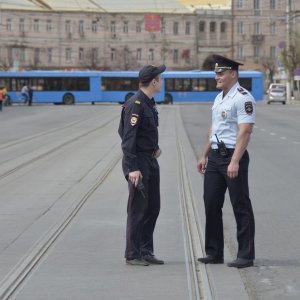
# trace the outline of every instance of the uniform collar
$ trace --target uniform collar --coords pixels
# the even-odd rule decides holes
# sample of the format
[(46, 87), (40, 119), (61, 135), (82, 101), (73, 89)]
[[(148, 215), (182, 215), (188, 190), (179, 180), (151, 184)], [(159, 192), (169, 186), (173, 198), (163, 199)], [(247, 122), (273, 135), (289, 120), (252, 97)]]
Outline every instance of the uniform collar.
[(237, 92), (238, 87), (240, 86), (238, 81), (236, 84), (232, 86), (232, 87), (225, 96), (224, 98), (222, 98), (223, 96), (223, 92), (220, 93), (221, 98), (221, 102), (223, 100), (227, 97), (231, 97), (230, 98), (234, 97), (234, 96)]
[(155, 104), (154, 98), (151, 98), (151, 99), (144, 93), (142, 92), (144, 91), (139, 90), (138, 92), (138, 96), (139, 100), (141, 100), (147, 103), (148, 106), (152, 108)]

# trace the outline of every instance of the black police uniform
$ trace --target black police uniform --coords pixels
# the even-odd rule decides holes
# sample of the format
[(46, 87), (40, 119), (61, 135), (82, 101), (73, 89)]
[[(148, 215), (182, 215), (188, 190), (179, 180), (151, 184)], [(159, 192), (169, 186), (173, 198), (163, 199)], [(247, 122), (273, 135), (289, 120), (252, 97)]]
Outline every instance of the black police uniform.
[[(154, 99), (150, 99), (140, 90), (124, 104), (119, 129), (119, 133), (122, 139), (122, 145), (123, 155), (122, 166), (125, 177), (128, 181), (129, 193), (127, 213), (126, 247), (125, 256), (126, 260), (139, 259), (146, 255), (153, 255), (153, 234), (156, 222), (160, 209), (160, 175), (158, 162), (154, 155), (159, 148), (158, 143), (158, 113), (156, 109)], [(145, 189), (141, 193), (128, 179), (128, 173), (134, 171), (140, 170), (143, 178), (142, 179)]]

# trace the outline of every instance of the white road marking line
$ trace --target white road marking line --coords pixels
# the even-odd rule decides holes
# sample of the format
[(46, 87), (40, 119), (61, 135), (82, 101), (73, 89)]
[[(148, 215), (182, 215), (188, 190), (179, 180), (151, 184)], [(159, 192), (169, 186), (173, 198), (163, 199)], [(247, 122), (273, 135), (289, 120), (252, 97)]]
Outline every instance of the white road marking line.
[(276, 136), (276, 133), (270, 132), (270, 135), (274, 136), (275, 134)]
[(280, 137), (280, 139), (285, 140), (286, 140), (286, 137)]

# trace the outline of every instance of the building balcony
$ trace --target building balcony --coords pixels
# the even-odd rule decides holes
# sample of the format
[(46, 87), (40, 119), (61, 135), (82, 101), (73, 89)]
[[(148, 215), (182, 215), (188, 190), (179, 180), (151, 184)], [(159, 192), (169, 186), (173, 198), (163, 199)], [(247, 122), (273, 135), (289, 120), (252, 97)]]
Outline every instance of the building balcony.
[(259, 34), (255, 34), (257, 35), (252, 35), (251, 37), (251, 41), (253, 45), (261, 45), (264, 41), (265, 35)]

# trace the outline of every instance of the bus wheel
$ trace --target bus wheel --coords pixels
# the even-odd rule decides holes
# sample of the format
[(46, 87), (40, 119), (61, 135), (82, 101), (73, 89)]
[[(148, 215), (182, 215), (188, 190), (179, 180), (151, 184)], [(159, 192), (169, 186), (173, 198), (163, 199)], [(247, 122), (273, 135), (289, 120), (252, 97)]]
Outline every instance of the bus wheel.
[(125, 97), (125, 102), (131, 98), (134, 94), (132, 93), (128, 93)]
[(63, 98), (63, 103), (66, 105), (70, 105), (74, 104), (74, 96), (72, 94), (68, 93), (64, 95)]
[(169, 94), (165, 94), (164, 104), (173, 104), (173, 100), (171, 95)]

